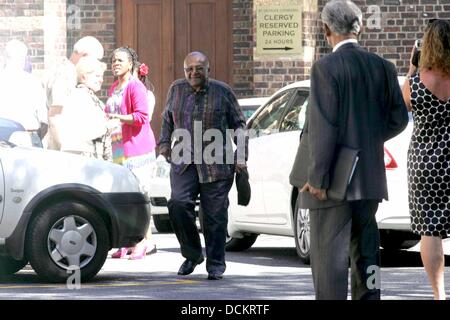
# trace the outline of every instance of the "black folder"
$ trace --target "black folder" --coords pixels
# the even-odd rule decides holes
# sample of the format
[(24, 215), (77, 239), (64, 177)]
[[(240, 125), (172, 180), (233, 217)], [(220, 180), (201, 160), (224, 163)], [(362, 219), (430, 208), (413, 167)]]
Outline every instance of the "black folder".
[(345, 199), (346, 194), (348, 186), (350, 183), (356, 168), (358, 162), (359, 156), (359, 150), (344, 146), (339, 146), (339, 147), (331, 173), (330, 186), (327, 190), (327, 197), (328, 199), (341, 201)]

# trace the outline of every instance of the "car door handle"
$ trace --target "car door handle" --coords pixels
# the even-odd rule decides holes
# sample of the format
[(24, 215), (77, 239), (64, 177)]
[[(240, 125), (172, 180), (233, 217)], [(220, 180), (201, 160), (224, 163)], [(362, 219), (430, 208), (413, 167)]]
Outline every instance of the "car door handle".
[(3, 200), (3, 198), (0, 194), (0, 202), (4, 201)]

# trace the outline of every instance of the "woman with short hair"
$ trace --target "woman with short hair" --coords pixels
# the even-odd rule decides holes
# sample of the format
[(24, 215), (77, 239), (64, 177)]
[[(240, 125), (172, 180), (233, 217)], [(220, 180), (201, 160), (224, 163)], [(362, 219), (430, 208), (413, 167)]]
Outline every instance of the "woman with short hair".
[(76, 67), (77, 77), (77, 86), (71, 93), (67, 101), (62, 110), (61, 117), (61, 127), (60, 131), (61, 151), (65, 151), (105, 160), (112, 160), (111, 145), (107, 127), (108, 120), (104, 112), (104, 103), (95, 95), (101, 88), (103, 81), (103, 74), (106, 68), (106, 65), (93, 57), (81, 57)]

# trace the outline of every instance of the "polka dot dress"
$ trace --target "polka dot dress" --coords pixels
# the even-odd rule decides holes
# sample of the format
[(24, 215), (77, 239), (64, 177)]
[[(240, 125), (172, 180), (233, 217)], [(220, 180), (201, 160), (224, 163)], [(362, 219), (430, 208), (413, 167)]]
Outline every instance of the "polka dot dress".
[(408, 152), (408, 168), (409, 206), (411, 218), (411, 227), (413, 232), (420, 235), (446, 237), (450, 232), (450, 113), (450, 99), (445, 102), (441, 101), (428, 90), (420, 80), (421, 75), (417, 74), (410, 79), (412, 112), (414, 121), (414, 128)]

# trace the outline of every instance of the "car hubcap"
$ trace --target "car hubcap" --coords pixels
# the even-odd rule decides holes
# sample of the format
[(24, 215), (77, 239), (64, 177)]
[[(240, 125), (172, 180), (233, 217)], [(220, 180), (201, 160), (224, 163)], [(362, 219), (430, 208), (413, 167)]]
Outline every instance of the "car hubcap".
[(310, 228), (309, 213), (309, 209), (298, 209), (297, 217), (297, 238), (299, 246), (299, 248), (302, 254), (308, 254), (310, 249)]
[(95, 254), (97, 246), (97, 240), (95, 231), (90, 223), (84, 218), (77, 216), (68, 216), (60, 219), (54, 224), (50, 230), (47, 241), (48, 251), (53, 261), (59, 266), (70, 271), (75, 267), (80, 269), (87, 265), (93, 258)]

